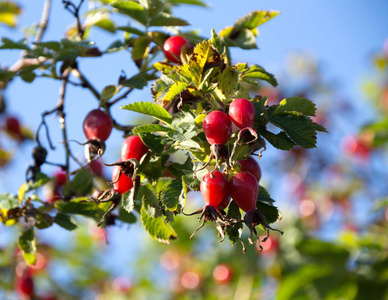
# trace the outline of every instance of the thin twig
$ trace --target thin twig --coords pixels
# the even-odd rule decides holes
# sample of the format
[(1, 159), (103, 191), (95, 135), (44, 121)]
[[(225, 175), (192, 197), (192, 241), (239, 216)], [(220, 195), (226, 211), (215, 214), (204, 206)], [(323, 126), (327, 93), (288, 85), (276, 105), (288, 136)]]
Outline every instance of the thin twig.
[(40, 20), (38, 31), (35, 37), (35, 42), (41, 42), (41, 41), (46, 30), (48, 24), (51, 7), (51, 0), (46, 0), (44, 4), (42, 13), (41, 22)]
[(62, 0), (62, 2), (67, 10), (76, 18), (78, 34), (81, 39), (82, 39), (84, 34), (84, 30), (82, 27), (82, 26), (79, 13), (84, 0), (80, 0), (80, 1), (77, 7), (73, 2), (65, 0)]
[(133, 88), (129, 88), (124, 94), (111, 101), (107, 103), (108, 107), (109, 107), (115, 104), (119, 101), (127, 97), (133, 90)]
[(77, 68), (73, 68), (72, 71), (72, 75), (73, 75), (81, 80), (82, 84), (82, 86), (84, 86), (89, 89), (99, 102), (100, 100), (100, 94), (97, 90), (89, 81)]

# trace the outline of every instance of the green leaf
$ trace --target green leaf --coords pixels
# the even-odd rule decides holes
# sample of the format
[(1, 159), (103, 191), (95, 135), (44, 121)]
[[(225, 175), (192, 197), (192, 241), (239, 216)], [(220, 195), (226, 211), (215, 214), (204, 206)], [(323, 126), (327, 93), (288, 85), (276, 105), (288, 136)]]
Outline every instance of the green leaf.
[(79, 196), (85, 196), (92, 192), (93, 186), (93, 179), (88, 169), (83, 169), (77, 173), (71, 182), (71, 191), (74, 193)]
[(259, 187), (259, 191), (257, 201), (272, 203), (276, 201), (272, 199), (270, 195), (264, 187), (260, 186)]
[(190, 190), (195, 191), (199, 190), (200, 186), (200, 182), (195, 176), (194, 178), (192, 174), (188, 175), (186, 175), (182, 176), (182, 181)]
[(162, 243), (169, 244), (171, 240), (177, 239), (177, 235), (173, 227), (164, 220), (163, 217), (159, 217), (153, 218), (148, 215), (143, 205), (141, 209), (141, 220), (144, 227), (151, 237), (156, 240)]
[(163, 12), (151, 18), (149, 22), (149, 26), (185, 26), (190, 25), (188, 22), (184, 20), (173, 16), (169, 14)]
[(256, 28), (279, 14), (281, 12), (275, 11), (268, 11), (261, 10), (257, 11), (253, 11), (238, 20), (235, 24), (233, 30), (235, 32), (239, 31), (245, 28), (251, 30)]
[(238, 84), (238, 78), (239, 74), (238, 73), (234, 67), (231, 67), (227, 68), (223, 71), (219, 80), (219, 87), (223, 94), (225, 95), (226, 99), (229, 99), (235, 92), (237, 88)]
[(125, 209), (121, 208), (120, 207), (118, 217), (120, 221), (130, 224), (136, 223), (137, 219), (135, 215), (132, 213), (127, 212)]
[[(242, 223), (237, 223), (226, 227), (226, 233), (228, 236), (232, 244), (233, 245), (240, 240), (241, 235), (243, 230), (243, 226)], [(229, 205), (228, 207), (227, 216), (234, 219), (239, 220), (241, 220), (241, 214), (240, 209), (236, 203), (232, 200)]]
[(34, 231), (33, 227), (32, 227), (21, 233), (18, 240), (18, 244), (21, 250), (22, 250), (23, 256), (25, 260), (28, 265), (35, 264), (36, 260), (35, 251), (36, 251), (35, 242)]
[(126, 80), (121, 84), (124, 86), (138, 89), (142, 89), (146, 86), (147, 86), (149, 80), (153, 80), (155, 78), (150, 75), (146, 73), (139, 73)]
[(177, 5), (182, 4), (193, 5), (207, 7), (206, 3), (202, 2), (204, 1), (196, 0), (168, 0), (169, 3)]
[(6, 1), (2, 0), (4, 1), (0, 1), (0, 23), (6, 24), (7, 25), (11, 27), (16, 27), (17, 21), (17, 16), (21, 14), (21, 9), (19, 5), (18, 5), (12, 1)]
[(76, 221), (70, 216), (66, 214), (62, 213), (59, 213), (55, 216), (54, 221), (54, 222), (64, 229), (71, 231), (77, 229), (78, 226), (77, 225)]
[(188, 85), (187, 83), (178, 81), (179, 82), (176, 82), (172, 85), (170, 87), (165, 95), (163, 99), (165, 101), (171, 101), (184, 90), (188, 87)]
[(278, 289), (277, 295), (277, 299), (294, 299), (294, 295), (299, 291), (304, 288), (308, 287), (310, 283), (319, 278), (323, 278), (332, 274), (332, 267), (327, 265), (313, 265), (309, 265), (303, 266), (297, 269), (297, 271), (289, 273), (285, 278), (283, 278)]
[(72, 200), (67, 202), (63, 201), (56, 201), (54, 205), (57, 210), (62, 213), (67, 214), (75, 214), (93, 218), (94, 219), (99, 221), (102, 216), (103, 212), (98, 206), (95, 202), (81, 202), (82, 200), (78, 201)]
[(268, 72), (262, 67), (258, 65), (251, 65), (248, 70), (244, 71), (243, 75), (240, 77), (244, 80), (250, 79), (259, 80), (263, 80), (269, 83), (273, 86), (277, 86), (277, 81), (274, 75)]
[(287, 113), (282, 113), (272, 114), (269, 119), (270, 122), (284, 130), (291, 139), (297, 144), (307, 149), (316, 147), (316, 133), (315, 128), (311, 119), (301, 114), (293, 112), (289, 112)]
[(146, 34), (145, 32), (133, 27), (127, 26), (122, 26), (115, 28), (118, 30), (120, 30), (130, 33), (140, 36), (145, 36)]
[(160, 192), (159, 197), (159, 198), (161, 202), (168, 210), (173, 211), (179, 211), (182, 207), (182, 203), (185, 203), (184, 198), (182, 181), (180, 180), (176, 180), (167, 186)]
[(59, 42), (53, 41), (47, 41), (45, 42), (35, 42), (32, 44), (42, 47), (47, 48), (47, 49), (55, 51), (59, 51), (61, 44)]
[(141, 133), (139, 135), (145, 145), (153, 151), (153, 152), (160, 153), (164, 150), (164, 146), (163, 139), (159, 136), (149, 133)]
[(54, 220), (49, 214), (40, 212), (38, 208), (38, 210), (36, 214), (36, 221), (35, 227), (38, 229), (44, 229), (49, 227), (53, 225)]
[(172, 119), (170, 115), (165, 109), (158, 105), (154, 103), (148, 102), (134, 102), (136, 103), (126, 105), (120, 108), (148, 115), (155, 118), (168, 124), (172, 124)]
[(259, 132), (271, 145), (278, 149), (287, 151), (292, 149), (296, 144), (287, 136), (285, 132), (281, 131), (280, 133), (276, 134), (273, 133), (263, 129), (262, 128)]
[(172, 129), (168, 127), (158, 124), (151, 124), (147, 125), (143, 125), (137, 126), (133, 128), (132, 133), (135, 135), (137, 135), (141, 133), (161, 132), (167, 132), (172, 131)]
[(311, 101), (305, 98), (299, 97), (292, 97), (282, 100), (279, 104), (279, 105), (274, 112), (274, 114), (291, 111), (298, 112), (305, 115), (310, 116), (315, 116), (316, 112), (316, 108), (315, 104)]
[(33, 82), (36, 77), (36, 74), (32, 72), (28, 72), (22, 71), (19, 75), (22, 79), (24, 81), (28, 83), (29, 83)]
[(26, 40), (24, 40), (24, 39), (17, 42), (15, 42), (7, 38), (3, 37), (1, 41), (2, 41), (2, 45), (1, 43), (0, 49), (13, 49), (26, 50), (30, 50), (30, 49), (26, 44)]
[(6, 82), (13, 78), (15, 75), (16, 77), (17, 72), (2, 70), (0, 70), (0, 81), (2, 81)]
[(246, 29), (242, 29), (239, 33), (236, 38), (233, 39), (234, 44), (239, 47), (243, 49), (256, 49), (258, 48), (256, 44), (256, 35), (250, 30)]
[(130, 16), (130, 17), (144, 25), (148, 24), (147, 23), (147, 12), (144, 7), (143, 7), (138, 3), (134, 1), (117, 1), (110, 4), (112, 6), (119, 10), (120, 13)]
[(277, 208), (277, 207), (270, 205), (260, 201), (257, 201), (256, 205), (257, 209), (261, 211), (264, 215), (268, 224), (273, 223), (277, 221), (279, 217), (279, 212)]
[(340, 246), (328, 242), (322, 241), (315, 239), (308, 240), (304, 240), (295, 247), (304, 255), (312, 257), (317, 260), (321, 262), (333, 263), (339, 267), (345, 267), (346, 262), (350, 254), (346, 249)]
[(103, 18), (95, 23), (94, 26), (96, 26), (102, 29), (111, 33), (115, 33), (116, 31), (115, 25), (112, 20), (111, 20), (108, 18)]
[(105, 87), (101, 93), (100, 98), (101, 102), (105, 103), (106, 102), (112, 98), (119, 90), (118, 86), (114, 85), (109, 85)]
[[(39, 174), (36, 174), (35, 180), (34, 182), (30, 181), (26, 183), (24, 189), (24, 193), (26, 193), (32, 190), (34, 190), (42, 186), (50, 181), (50, 178), (46, 175), (42, 173), (37, 173)], [(20, 201), (22, 198), (20, 195), (19, 197)]]
[(148, 9), (148, 16), (151, 18), (163, 11), (164, 7), (165, 9), (165, 5), (164, 1), (160, 0), (147, 0), (148, 4), (147, 11)]
[(122, 41), (121, 40), (117, 40), (110, 44), (108, 48), (105, 51), (105, 53), (112, 53), (120, 51), (128, 48), (128, 45)]
[(123, 194), (122, 197), (121, 204), (123, 208), (124, 209), (129, 213), (131, 213), (133, 210), (135, 206), (134, 191), (134, 189), (132, 189), (127, 193)]
[(150, 38), (147, 36), (139, 36), (141, 37), (135, 39), (133, 43), (131, 54), (132, 58), (132, 60), (136, 61), (137, 60), (141, 60), (145, 58), (147, 56), (150, 42)]
[(0, 209), (10, 210), (19, 206), (19, 201), (17, 197), (9, 193), (2, 193), (4, 194), (0, 194)]

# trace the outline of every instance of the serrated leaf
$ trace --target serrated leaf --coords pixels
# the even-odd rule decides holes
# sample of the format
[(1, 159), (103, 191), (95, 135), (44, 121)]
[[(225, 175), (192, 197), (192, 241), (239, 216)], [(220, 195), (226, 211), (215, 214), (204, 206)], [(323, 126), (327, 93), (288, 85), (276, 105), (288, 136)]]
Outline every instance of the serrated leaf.
[(127, 212), (125, 209), (121, 208), (120, 207), (118, 215), (118, 219), (123, 222), (130, 224), (136, 223), (137, 219), (135, 215), (132, 213)]
[(70, 216), (66, 214), (62, 213), (59, 213), (55, 216), (54, 221), (54, 222), (64, 229), (71, 231), (77, 229), (78, 226), (77, 225), (76, 221)]
[(93, 179), (88, 169), (83, 169), (77, 173), (71, 182), (71, 191), (77, 195), (80, 196), (85, 196), (89, 194), (92, 191), (93, 187)]
[(273, 133), (266, 130), (259, 130), (259, 133), (273, 146), (278, 149), (287, 151), (292, 149), (296, 144), (287, 136), (285, 132), (281, 131), (280, 133), (276, 134)]
[(149, 26), (185, 26), (190, 25), (188, 22), (180, 18), (175, 17), (169, 14), (161, 12), (150, 19), (149, 24)]
[(234, 44), (239, 47), (243, 49), (256, 49), (258, 48), (256, 44), (256, 36), (251, 30), (245, 29), (243, 29), (239, 31), (239, 33), (236, 38), (233, 39)]
[(132, 133), (135, 135), (137, 135), (141, 133), (161, 132), (167, 132), (172, 131), (172, 129), (168, 127), (158, 124), (151, 124), (147, 125), (143, 125), (137, 126), (132, 129)]
[(311, 101), (305, 98), (299, 97), (292, 97), (282, 100), (279, 104), (279, 105), (274, 112), (274, 114), (285, 112), (292, 111), (298, 112), (308, 116), (315, 116), (316, 112), (316, 108), (315, 104)]
[(134, 61), (143, 59), (147, 56), (150, 42), (150, 38), (147, 36), (139, 36), (141, 37), (135, 39), (133, 43), (131, 54), (132, 58)]
[(71, 214), (82, 215), (88, 217), (90, 217), (97, 220), (100, 220), (101, 216), (102, 216), (103, 212), (98, 206), (95, 202), (78, 202), (73, 200), (71, 201), (56, 201), (54, 205), (57, 210), (65, 214)]
[(131, 213), (133, 210), (135, 206), (134, 191), (134, 189), (132, 189), (127, 193), (123, 194), (122, 197), (121, 204), (123, 208), (124, 209), (129, 213)]
[(313, 125), (316, 131), (318, 131), (328, 133), (327, 129), (321, 125), (315, 122), (313, 122)]
[(293, 112), (284, 113), (272, 114), (269, 119), (270, 122), (284, 130), (289, 137), (297, 144), (303, 147), (308, 149), (316, 147), (316, 132), (313, 123), (310, 118), (301, 114)]
[(177, 5), (180, 4), (184, 4), (200, 6), (207, 7), (206, 3), (202, 2), (204, 1), (196, 0), (168, 0), (169, 3)]
[(126, 80), (121, 84), (124, 86), (139, 89), (143, 89), (148, 83), (148, 81), (155, 79), (155, 77), (146, 73), (139, 73)]
[(253, 11), (249, 13), (245, 16), (239, 19), (235, 24), (233, 30), (235, 32), (239, 31), (244, 28), (251, 30), (256, 28), (279, 14), (281, 12), (275, 11), (268, 11), (261, 10), (257, 11)]
[(184, 194), (182, 182), (181, 180), (176, 180), (162, 190), (159, 195), (159, 198), (161, 202), (168, 210), (172, 211), (176, 211), (181, 209), (182, 205), (185, 201), (184, 200)]
[(36, 221), (35, 227), (38, 229), (43, 229), (48, 228), (53, 224), (54, 220), (49, 214), (40, 212), (37, 212), (36, 215)]
[(143, 7), (138, 3), (134, 1), (117, 1), (109, 4), (119, 10), (120, 13), (130, 16), (130, 17), (144, 25), (148, 24), (147, 23), (147, 13), (144, 7)]
[(146, 185), (148, 186), (143, 186), (142, 209), (143, 207), (146, 213), (147, 213), (149, 217), (154, 218), (161, 217), (162, 215), (158, 201), (158, 200), (153, 190), (151, 185)]
[(0, 49), (8, 49), (12, 50), (13, 49), (26, 50), (30, 50), (30, 49), (26, 44), (26, 40), (21, 40), (16, 42), (4, 37), (1, 39), (2, 43), (0, 46)]
[(4, 194), (0, 194), (0, 209), (10, 210), (19, 206), (19, 201), (17, 197), (9, 193), (2, 193)]
[(195, 177), (194, 178), (192, 174), (188, 175), (186, 175), (182, 176), (182, 181), (190, 190), (194, 191), (199, 190), (200, 185), (200, 181)]
[(60, 43), (55, 41), (48, 41), (44, 42), (35, 42), (32, 44), (46, 48), (50, 50), (57, 51), (60, 49)]
[(100, 98), (101, 101), (104, 102), (105, 102), (112, 98), (119, 90), (118, 86), (114, 85), (109, 85), (105, 87), (101, 93)]
[(35, 252), (36, 250), (35, 242), (34, 231), (33, 227), (32, 227), (21, 233), (18, 239), (18, 243), (19, 247), (22, 251), (23, 256), (25, 260), (28, 265), (35, 264), (36, 260)]
[(261, 211), (264, 215), (268, 224), (269, 224), (273, 223), (277, 221), (279, 217), (279, 212), (277, 208), (277, 207), (270, 205), (260, 201), (257, 201), (256, 206), (257, 209)]
[(96, 26), (102, 29), (111, 33), (115, 33), (116, 31), (115, 25), (113, 21), (111, 19), (107, 18), (104, 18), (94, 23), (94, 26)]
[(238, 82), (238, 78), (239, 74), (238, 73), (234, 67), (229, 67), (224, 70), (221, 75), (219, 81), (219, 87), (220, 89), (226, 97), (226, 99), (229, 99), (235, 92), (237, 88)]
[(243, 80), (247, 81), (247, 79), (261, 80), (265, 81), (269, 83), (274, 87), (278, 84), (276, 79), (274, 75), (268, 72), (262, 67), (258, 65), (251, 65), (248, 70), (244, 71), (243, 75), (241, 77)]
[[(233, 245), (240, 240), (242, 234), (243, 228), (243, 227), (242, 223), (237, 223), (226, 227), (226, 233), (230, 240), (232, 244)], [(232, 200), (229, 205), (228, 207), (227, 216), (234, 219), (239, 220), (241, 220), (241, 214), (240, 209), (236, 203)]]
[(153, 218), (148, 215), (143, 205), (141, 211), (141, 220), (144, 227), (151, 237), (156, 240), (162, 243), (169, 244), (171, 240), (177, 239), (177, 235), (175, 231), (171, 225), (166, 223), (163, 217), (159, 217)]
[(275, 202), (276, 201), (272, 199), (270, 195), (264, 187), (260, 186), (259, 187), (259, 191), (257, 201), (261, 201), (271, 203)]
[(178, 82), (180, 81), (176, 82), (172, 85), (169, 88), (167, 92), (164, 96), (163, 101), (171, 101), (184, 90), (188, 87), (188, 84), (183, 82)]
[(153, 151), (153, 152), (160, 153), (164, 150), (164, 146), (165, 146), (162, 138), (159, 136), (149, 133), (141, 133), (139, 135), (145, 145)]
[(171, 125), (172, 119), (170, 115), (165, 109), (158, 105), (154, 103), (148, 102), (134, 102), (136, 103), (126, 105), (120, 108), (123, 109), (128, 110), (140, 113), (151, 116), (164, 122)]

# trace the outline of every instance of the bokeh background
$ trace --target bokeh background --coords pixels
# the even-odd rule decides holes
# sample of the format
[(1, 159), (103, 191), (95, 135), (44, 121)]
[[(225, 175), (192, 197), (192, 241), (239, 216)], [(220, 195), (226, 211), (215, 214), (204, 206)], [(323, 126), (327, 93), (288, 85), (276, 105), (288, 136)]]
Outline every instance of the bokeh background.
[[(318, 148), (310, 151), (296, 150), (289, 154), (269, 147), (260, 161), (263, 173), (263, 185), (267, 187), (283, 215), (283, 220), (275, 226), (287, 231), (283, 238), (272, 240), (276, 248), (262, 252), (253, 247), (244, 256), (237, 244), (233, 248), (226, 242), (219, 244), (210, 228), (199, 234), (195, 241), (189, 241), (188, 237), (196, 224), (195, 218), (182, 218), (179, 225), (181, 237), (173, 246), (160, 245), (151, 240), (140, 224), (110, 227), (107, 231), (108, 245), (104, 233), (88, 222), (75, 234), (56, 228), (39, 231), (40, 242), (48, 247), (41, 252), (46, 254), (47, 268), (35, 277), (40, 294), (62, 292), (58, 299), (76, 297), (84, 299), (252, 299), (355, 299), (362, 296), (357, 280), (350, 279), (364, 274), (370, 281), (386, 282), (387, 276), (378, 277), (378, 271), (366, 269), (374, 264), (369, 260), (359, 271), (357, 262), (365, 258), (382, 256), (383, 268), (387, 265), (386, 256), (387, 242), (362, 248), (357, 237), (364, 237), (376, 228), (376, 220), (385, 219), (379, 230), (387, 229), (387, 217), (374, 205), (387, 196), (387, 150), (381, 147), (359, 153), (349, 145), (358, 135), (363, 125), (381, 119), (384, 111), (377, 99), (386, 84), (386, 67), (376, 64), (379, 57), (388, 57), (388, 20), (386, 16), (388, 3), (384, 1), (284, 1), (226, 1), (208, 1), (208, 7), (184, 6), (175, 8), (174, 14), (188, 21), (191, 25), (181, 30), (197, 30), (201, 36), (209, 37), (213, 27), (217, 32), (253, 10), (279, 10), (281, 14), (259, 28), (258, 44), (260, 49), (248, 50), (232, 49), (233, 63), (244, 62), (259, 64), (276, 75), (280, 87), (276, 90), (265, 87), (260, 92), (274, 101), (297, 94), (313, 100), (321, 113), (317, 120), (329, 129), (329, 134), (321, 133), (318, 137)], [(7, 103), (7, 113), (18, 117), (24, 126), (35, 131), (41, 121), (40, 113), (56, 105), (60, 83), (40, 78), (29, 85), (20, 79), (14, 80), (4, 93)], [(79, 65), (90, 81), (100, 90), (106, 85), (115, 83), (121, 71), (131, 74), (135, 68), (128, 52), (123, 51), (98, 58), (83, 58)], [(11, 163), (0, 169), (0, 193), (15, 192), (24, 182), (25, 169), (33, 162), (30, 155), (34, 142), (27, 142), (22, 145), (5, 139), (10, 144), (2, 145), (15, 152)], [(98, 104), (88, 90), (69, 86), (65, 109), (68, 113), (69, 134), (72, 139), (83, 141), (82, 122), (87, 112)], [(17, 28), (11, 29), (0, 25), (0, 36), (17, 40), (23, 38), (23, 28), (39, 21), (44, 1), (20, 1), (22, 9)], [(62, 1), (54, 1), (50, 21), (44, 40), (58, 40), (73, 23), (73, 17), (63, 10)], [(121, 123), (139, 122), (139, 116), (120, 110), (120, 106), (130, 102), (152, 100), (148, 85), (143, 91), (136, 91), (113, 108), (113, 113)], [(111, 34), (95, 28), (88, 37), (102, 49), (106, 49), (112, 41), (123, 37), (121, 32)], [(106, 161), (115, 161), (119, 155), (122, 139), (121, 133), (114, 132), (108, 141), (110, 151), (105, 154)], [(231, 279), (225, 284), (216, 283), (212, 271), (217, 264), (226, 264), (233, 270)], [(19, 57), (19, 51), (0, 50), (0, 63), (2, 67), (12, 65)], [(13, 229), (1, 226), (0, 231), (0, 247), (6, 249), (15, 239)], [(342, 290), (326, 282), (310, 282), (315, 278), (325, 278), (331, 271), (341, 275)], [(54, 142), (58, 144), (61, 139), (57, 118), (48, 117)], [(61, 147), (49, 154), (48, 160), (57, 161), (65, 158)], [(302, 249), (295, 246), (308, 238), (318, 242)], [(81, 158), (84, 154), (84, 149), (74, 144), (71, 149)], [(195, 195), (191, 204), (193, 208), (200, 205), (201, 200)], [(6, 298), (15, 296), (4, 288), (0, 295)], [(329, 268), (339, 264), (345, 266), (339, 273)], [(55, 167), (47, 167), (46, 172), (53, 175)], [(334, 293), (322, 294), (321, 286)], [(125, 19), (116, 18), (118, 24), (125, 25)], [(320, 248), (323, 252), (311, 251), (314, 247)], [(104, 174), (109, 177), (111, 170), (107, 169)], [(333, 260), (325, 259), (325, 251)], [(317, 267), (309, 269), (302, 269), (308, 265)], [(366, 285), (366, 289), (372, 291), (374, 287)]]

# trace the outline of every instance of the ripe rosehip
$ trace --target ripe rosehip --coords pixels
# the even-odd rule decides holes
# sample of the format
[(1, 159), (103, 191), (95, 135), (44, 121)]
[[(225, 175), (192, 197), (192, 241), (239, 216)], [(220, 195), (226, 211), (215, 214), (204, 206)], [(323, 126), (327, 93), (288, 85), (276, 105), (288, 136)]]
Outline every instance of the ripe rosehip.
[(95, 175), (98, 176), (102, 176), (103, 172), (103, 167), (102, 163), (98, 160), (94, 160), (90, 162), (89, 167), (90, 171)]
[(19, 120), (15, 117), (9, 116), (6, 119), (6, 129), (9, 133), (20, 136), (19, 135), (21, 134), (21, 128)]
[(202, 126), (204, 132), (207, 140), (211, 144), (225, 144), (228, 140), (232, 132), (232, 123), (229, 117), (229, 115), (224, 112), (220, 111), (212, 111), (205, 117)]
[(58, 186), (63, 186), (66, 182), (66, 172), (62, 171), (63, 170), (59, 170), (54, 174), (55, 180), (55, 185)]
[(180, 58), (182, 47), (186, 45), (186, 47), (190, 48), (190, 45), (188, 41), (184, 38), (180, 36), (172, 36), (165, 41), (163, 47), (163, 51), (166, 58), (171, 62), (175, 63), (179, 63), (181, 62)]
[(131, 159), (135, 158), (136, 160), (140, 161), (143, 156), (148, 152), (148, 147), (144, 144), (139, 136), (135, 135), (126, 138), (123, 143), (121, 151), (121, 159), (124, 160)]
[(214, 174), (209, 173), (204, 176), (201, 182), (200, 186), (200, 190), (204, 200), (207, 206), (212, 206), (218, 208), (224, 199), (228, 194), (228, 182), (224, 174), (217, 170), (212, 173)]
[(113, 127), (113, 123), (111, 119), (108, 114), (103, 111), (99, 109), (96, 109), (89, 112), (85, 118), (83, 124), (83, 128), (85, 135), (88, 139), (99, 139), (103, 141), (106, 141), (110, 135)]
[(32, 276), (23, 276), (19, 278), (17, 278), (16, 283), (16, 289), (18, 293), (22, 296), (27, 297), (25, 296), (31, 297), (34, 291), (34, 283), (31, 277)]
[(229, 193), (233, 199), (243, 211), (248, 212), (256, 209), (256, 203), (258, 195), (258, 182), (255, 176), (248, 172), (241, 172), (234, 174), (231, 178), (229, 182)]
[(217, 210), (225, 210), (228, 206), (230, 202), (230, 198), (231, 199), (229, 194), (227, 194), (223, 199), (217, 208), (219, 209)]
[[(116, 182), (113, 185), (114, 189), (118, 191), (119, 193), (123, 194), (129, 191), (133, 186), (133, 182), (131, 178), (127, 176), (123, 173), (122, 172), (119, 179), (118, 176), (119, 176), (121, 167), (116, 165), (117, 166), (114, 166), (112, 174), (112, 182)], [(121, 161), (121, 160), (122, 159), (118, 160)]]
[(228, 284), (230, 281), (232, 277), (232, 270), (230, 266), (224, 264), (220, 264), (215, 267), (213, 271), (213, 277), (215, 281), (219, 284)]
[(229, 115), (234, 124), (240, 128), (252, 127), (254, 125), (255, 115), (255, 108), (253, 104), (253, 103), (246, 99), (242, 98), (238, 98), (238, 99), (233, 100), (229, 108)]
[(244, 172), (248, 172), (255, 176), (258, 182), (260, 181), (262, 175), (261, 170), (261, 169), (258, 163), (254, 158), (250, 156), (248, 159), (244, 160), (239, 160), (238, 162), (241, 166), (241, 171)]

